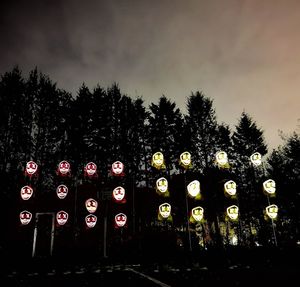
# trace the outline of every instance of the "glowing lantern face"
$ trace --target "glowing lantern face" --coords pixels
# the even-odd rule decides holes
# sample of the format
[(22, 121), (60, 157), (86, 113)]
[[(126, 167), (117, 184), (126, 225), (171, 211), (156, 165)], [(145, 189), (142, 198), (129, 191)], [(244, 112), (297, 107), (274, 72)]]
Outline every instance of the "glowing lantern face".
[(254, 153), (250, 156), (250, 158), (251, 162), (256, 166), (257, 166), (261, 165), (262, 161), (262, 157), (260, 153), (256, 152)]
[(163, 219), (164, 217), (165, 219), (169, 217), (171, 213), (171, 205), (168, 203), (164, 203), (160, 205), (159, 208), (159, 213)]
[(22, 211), (20, 214), (20, 220), (22, 225), (26, 225), (30, 223), (28, 222), (30, 222), (32, 218), (32, 214), (28, 211), (24, 210), (26, 211)]
[(271, 205), (267, 207), (266, 208), (266, 214), (267, 214), (269, 218), (274, 219), (276, 219), (278, 214), (278, 206), (274, 204), (272, 205)]
[(191, 197), (195, 197), (200, 194), (200, 182), (197, 180), (196, 180), (192, 181), (192, 182), (188, 184), (187, 189), (188, 193)]
[(64, 211), (59, 211), (56, 216), (57, 223), (60, 225), (64, 225), (67, 222), (68, 218), (68, 213)]
[(227, 214), (229, 218), (233, 220), (237, 220), (238, 218), (238, 213), (239, 211), (238, 206), (234, 205), (233, 205), (227, 208)]
[(189, 167), (191, 164), (191, 154), (188, 152), (183, 152), (180, 156), (180, 163), (185, 167)]
[(115, 175), (122, 175), (124, 170), (124, 166), (122, 162), (118, 161), (117, 161), (113, 163), (112, 166), (112, 173)]
[(161, 193), (165, 193), (168, 189), (168, 182), (166, 178), (163, 177), (159, 178), (156, 182), (156, 186), (157, 190), (161, 192)]
[(85, 219), (86, 224), (89, 228), (93, 228), (96, 224), (97, 220), (97, 217), (95, 216), (96, 215), (90, 214), (86, 216)]
[(94, 176), (96, 173), (97, 169), (97, 165), (95, 164), (96, 163), (90, 162), (86, 165), (85, 170), (88, 176)]
[(29, 186), (25, 186), (21, 188), (21, 197), (23, 200), (27, 200), (30, 199), (33, 194), (33, 189)]
[(87, 209), (89, 213), (93, 213), (96, 212), (98, 206), (98, 202), (95, 200), (91, 198), (87, 200), (86, 200), (85, 204), (86, 208)]
[(37, 171), (38, 166), (35, 162), (31, 161), (29, 161), (28, 163), (27, 161), (26, 168), (26, 173), (31, 176), (32, 175), (36, 173)]
[(115, 224), (117, 227), (121, 227), (125, 226), (125, 225), (127, 221), (127, 217), (124, 213), (120, 213), (116, 215), (115, 218)]
[(204, 213), (204, 209), (201, 207), (199, 206), (192, 209), (192, 216), (196, 222), (200, 222), (203, 218)]
[(220, 151), (216, 153), (216, 160), (219, 165), (222, 166), (226, 165), (228, 162), (228, 158), (227, 153), (223, 151)]
[(224, 188), (225, 192), (231, 196), (234, 196), (236, 193), (236, 183), (234, 181), (230, 180), (231, 181), (227, 181), (224, 185)]
[(157, 152), (153, 154), (152, 159), (152, 164), (151, 162), (152, 166), (153, 166), (158, 169), (163, 168), (164, 168), (164, 157), (162, 153), (161, 152)]
[(120, 187), (116, 187), (113, 191), (113, 198), (117, 201), (122, 201), (124, 199), (125, 195), (125, 189), (123, 187), (119, 186)]
[(66, 161), (61, 161), (59, 164), (59, 173), (63, 175), (67, 175), (70, 171), (70, 164)]
[(270, 179), (268, 180), (266, 180), (263, 184), (264, 191), (268, 193), (269, 194), (275, 194), (276, 188), (276, 184), (274, 180)]
[(63, 185), (59, 185), (56, 190), (57, 195), (59, 199), (63, 199), (67, 196), (68, 190), (67, 186)]

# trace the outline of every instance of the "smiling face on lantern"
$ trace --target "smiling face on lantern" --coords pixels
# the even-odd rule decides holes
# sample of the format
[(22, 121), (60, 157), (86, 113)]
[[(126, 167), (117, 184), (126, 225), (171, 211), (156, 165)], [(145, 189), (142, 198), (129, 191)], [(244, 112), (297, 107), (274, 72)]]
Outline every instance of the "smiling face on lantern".
[(23, 200), (27, 200), (30, 199), (33, 194), (33, 189), (29, 186), (25, 186), (21, 188), (21, 197)]
[(200, 194), (200, 182), (197, 180), (195, 180), (190, 183), (189, 183), (187, 187), (188, 193), (191, 197), (195, 197)]
[(32, 214), (28, 211), (24, 210), (26, 211), (23, 211), (21, 212), (19, 218), (20, 216), (20, 220), (22, 225), (26, 225), (30, 223), (28, 222), (30, 222), (32, 218)]
[(38, 165), (33, 161), (29, 161), (28, 163), (27, 161), (26, 168), (26, 172), (28, 175), (32, 175), (36, 173), (38, 168)]
[(254, 153), (250, 156), (250, 158), (251, 162), (256, 166), (257, 166), (261, 165), (262, 161), (262, 157), (260, 153), (256, 152)]
[(276, 219), (278, 214), (278, 206), (274, 204), (271, 205), (266, 207), (266, 214), (267, 214), (269, 218), (274, 219)]
[(68, 213), (64, 211), (59, 211), (56, 216), (57, 223), (60, 225), (64, 225), (67, 222), (68, 218)]
[(158, 168), (162, 167), (162, 166), (164, 163), (164, 157), (162, 153), (161, 152), (157, 152), (153, 154), (152, 159), (153, 166), (157, 167)]
[(85, 170), (88, 176), (92, 176), (96, 174), (97, 169), (97, 165), (95, 163), (91, 162), (90, 162), (86, 165)]
[(96, 215), (90, 214), (86, 216), (85, 219), (86, 224), (89, 228), (93, 228), (96, 224), (97, 220), (97, 217), (95, 216)]
[(192, 215), (194, 219), (196, 222), (200, 222), (203, 218), (204, 213), (204, 209), (201, 207), (199, 206), (192, 209)]
[(276, 188), (276, 184), (274, 180), (270, 179), (268, 180), (266, 180), (263, 184), (264, 191), (268, 193), (269, 194), (275, 194)]
[(112, 166), (112, 173), (115, 175), (122, 175), (124, 170), (124, 164), (122, 162), (118, 161), (117, 161), (113, 163)]
[(125, 225), (127, 221), (127, 217), (124, 213), (120, 213), (116, 215), (115, 218), (115, 224), (117, 227), (121, 227), (125, 226)]
[(228, 217), (232, 220), (237, 220), (238, 218), (238, 213), (239, 211), (238, 206), (234, 205), (231, 206), (227, 208), (227, 213)]
[(67, 186), (65, 185), (59, 185), (56, 190), (57, 195), (59, 199), (63, 199), (67, 196), (68, 190)]
[(168, 189), (168, 182), (166, 178), (163, 177), (159, 178), (156, 182), (156, 186), (157, 190), (161, 192), (161, 193), (165, 193)]
[(70, 166), (69, 162), (68, 162), (64, 160), (65, 161), (61, 161), (59, 164), (59, 168), (58, 166), (60, 174), (65, 175), (67, 175), (70, 171)]
[(87, 199), (85, 203), (86, 209), (87, 209), (89, 213), (93, 213), (96, 212), (98, 206), (98, 202), (95, 200), (91, 198), (89, 199)]
[(216, 160), (219, 165), (223, 166), (227, 164), (228, 162), (228, 158), (227, 153), (223, 151), (220, 151), (216, 153)]
[(225, 182), (224, 187), (225, 192), (231, 196), (234, 196), (236, 193), (236, 183), (234, 181), (230, 180), (230, 181)]
[(191, 155), (190, 153), (186, 151), (187, 152), (183, 152), (180, 156), (180, 161), (183, 166), (188, 167), (191, 163)]
[(165, 219), (169, 217), (171, 213), (171, 205), (168, 203), (164, 203), (160, 205), (159, 208), (159, 213), (161, 216), (161, 217), (165, 218)]
[(113, 198), (117, 201), (122, 201), (124, 199), (125, 195), (125, 189), (123, 187), (119, 186), (120, 187), (116, 187), (113, 191)]

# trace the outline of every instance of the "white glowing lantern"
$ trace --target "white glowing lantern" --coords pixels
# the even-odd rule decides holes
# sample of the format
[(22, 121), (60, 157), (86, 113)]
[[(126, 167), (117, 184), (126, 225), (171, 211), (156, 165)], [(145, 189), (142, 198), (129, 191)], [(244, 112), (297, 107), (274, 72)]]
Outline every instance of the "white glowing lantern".
[(26, 174), (30, 176), (34, 175), (35, 174), (36, 174), (38, 167), (38, 165), (33, 161), (29, 161), (28, 163), (27, 161), (26, 168)]
[(227, 153), (223, 151), (220, 151), (216, 153), (216, 160), (218, 164), (218, 165), (223, 166), (227, 165), (228, 163), (228, 158)]
[(263, 188), (266, 193), (270, 195), (274, 195), (276, 190), (276, 184), (274, 180), (270, 179), (266, 180), (263, 184)]
[(237, 187), (235, 182), (231, 180), (226, 182), (225, 181), (224, 188), (225, 192), (229, 195), (231, 196), (235, 196), (236, 194), (236, 189)]
[(89, 162), (85, 167), (85, 173), (90, 177), (95, 176), (97, 172), (97, 165), (95, 163), (91, 162)]
[(25, 186), (21, 188), (21, 198), (24, 200), (29, 200), (33, 194), (33, 189), (29, 186)]
[(57, 222), (59, 225), (63, 225), (66, 224), (66, 223), (68, 219), (68, 213), (62, 210), (58, 212), (57, 211), (56, 218)]
[(165, 167), (164, 161), (164, 157), (162, 153), (161, 152), (157, 152), (153, 154), (151, 164), (152, 166), (158, 169), (164, 169)]
[(117, 187), (113, 190), (113, 198), (116, 200), (114, 201), (121, 202), (124, 200), (125, 196), (125, 189), (123, 187), (119, 186)]
[(258, 166), (262, 164), (262, 157), (260, 153), (257, 152), (253, 153), (250, 157), (250, 159), (253, 165)]
[(278, 215), (278, 206), (274, 204), (267, 206), (265, 210), (266, 210), (266, 212), (267, 216), (271, 219), (276, 219)]
[(111, 170), (113, 175), (118, 176), (123, 176), (124, 174), (124, 164), (122, 162), (118, 161), (117, 161), (113, 163), (112, 166)]
[(56, 190), (57, 195), (59, 199), (63, 199), (67, 196), (68, 192), (68, 187), (65, 185), (59, 185)]
[(20, 217), (20, 221), (22, 225), (26, 225), (29, 224), (32, 218), (32, 214), (28, 211), (25, 210), (21, 212), (19, 216)]
[(166, 178), (162, 177), (160, 178), (156, 181), (156, 188), (159, 192), (164, 193), (166, 193), (168, 190), (168, 182)]
[(194, 208), (193, 208), (191, 212), (192, 216), (192, 218), (195, 220), (193, 221), (200, 222), (201, 222), (204, 216), (204, 209), (202, 207), (198, 206)]
[(65, 176), (69, 174), (70, 172), (70, 163), (64, 160), (65, 161), (62, 161), (59, 163), (58, 168), (59, 174), (62, 174), (60, 175)]
[(188, 195), (191, 197), (196, 198), (194, 197), (199, 197), (200, 195), (200, 182), (197, 180), (193, 180), (195, 181), (190, 182), (187, 187)]
[(127, 220), (127, 216), (123, 213), (120, 213), (116, 215), (115, 218), (115, 227), (124, 227), (126, 224)]
[(180, 156), (180, 164), (185, 168), (190, 168), (191, 166), (191, 154), (188, 152), (187, 151), (183, 152)]
[(96, 225), (97, 220), (97, 216), (93, 215), (94, 214), (90, 214), (86, 216), (85, 219), (85, 220), (87, 227), (92, 228)]
[(238, 206), (234, 205), (233, 205), (227, 208), (227, 216), (232, 220), (237, 220), (238, 218), (239, 209)]
[(87, 209), (89, 213), (93, 213), (96, 212), (98, 206), (98, 202), (94, 199), (90, 198), (88, 199), (87, 199), (85, 203), (86, 209)]
[(160, 216), (164, 219), (167, 219), (171, 214), (171, 205), (168, 203), (164, 203), (160, 205), (159, 208), (159, 212)]

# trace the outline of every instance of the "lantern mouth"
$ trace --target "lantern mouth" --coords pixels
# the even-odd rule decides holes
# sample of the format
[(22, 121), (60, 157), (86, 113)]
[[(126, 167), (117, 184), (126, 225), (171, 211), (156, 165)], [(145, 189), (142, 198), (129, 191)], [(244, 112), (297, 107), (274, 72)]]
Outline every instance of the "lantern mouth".
[(197, 180), (193, 180), (195, 181), (190, 182), (187, 187), (188, 193), (191, 197), (195, 197), (199, 195), (200, 193), (200, 182)]

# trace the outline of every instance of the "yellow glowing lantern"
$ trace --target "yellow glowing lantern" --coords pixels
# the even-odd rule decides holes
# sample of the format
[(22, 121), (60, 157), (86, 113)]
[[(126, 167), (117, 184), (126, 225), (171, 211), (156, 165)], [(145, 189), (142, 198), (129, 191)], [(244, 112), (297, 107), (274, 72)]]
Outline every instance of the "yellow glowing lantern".
[(200, 182), (197, 180), (193, 180), (195, 181), (190, 182), (187, 187), (188, 195), (193, 198), (198, 199), (202, 198), (201, 197), (200, 190)]
[(267, 217), (273, 220), (277, 218), (278, 214), (278, 206), (274, 204), (267, 206), (265, 210), (266, 211), (266, 215), (269, 216)]
[(164, 158), (163, 154), (161, 152), (157, 152), (153, 154), (151, 162), (151, 165), (157, 169), (165, 169), (166, 167), (165, 168)]
[(224, 187), (225, 195), (234, 196), (236, 195), (236, 183), (232, 180), (230, 180), (224, 183)]
[(223, 151), (218, 151), (220, 152), (217, 152), (215, 157), (216, 159), (216, 161), (219, 167), (226, 168), (230, 167), (229, 166), (228, 162), (228, 158), (227, 153)]
[(204, 217), (204, 209), (202, 207), (198, 206), (194, 208), (193, 208), (191, 212), (190, 222), (192, 223), (196, 223), (197, 221), (197, 223), (202, 221)]
[(192, 167), (191, 156), (192, 155), (188, 152), (187, 151), (183, 152), (180, 156), (180, 165), (186, 169), (188, 169)]
[(271, 195), (275, 195), (276, 188), (276, 184), (274, 180), (270, 179), (266, 180), (263, 184), (263, 189), (266, 194)]
[(164, 203), (159, 206), (159, 210), (158, 219), (161, 220), (171, 220), (171, 205), (168, 203)]
[(231, 220), (235, 221), (238, 220), (238, 216), (239, 210), (238, 206), (234, 205), (230, 206), (229, 206), (226, 211), (227, 211), (227, 217)]
[(158, 194), (165, 196), (169, 196), (168, 187), (168, 182), (166, 178), (162, 177), (160, 178), (156, 181), (156, 190)]
[(254, 153), (250, 156), (250, 159), (253, 165), (256, 166), (260, 166), (262, 163), (262, 157), (260, 153), (256, 152)]

